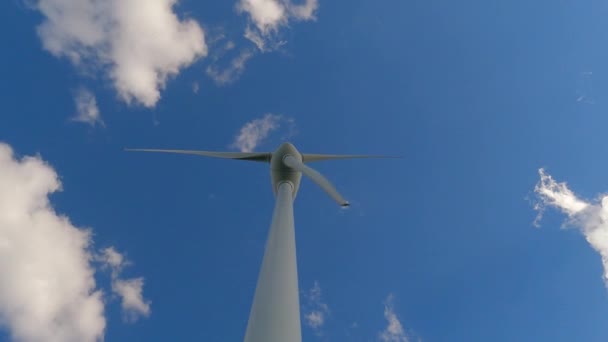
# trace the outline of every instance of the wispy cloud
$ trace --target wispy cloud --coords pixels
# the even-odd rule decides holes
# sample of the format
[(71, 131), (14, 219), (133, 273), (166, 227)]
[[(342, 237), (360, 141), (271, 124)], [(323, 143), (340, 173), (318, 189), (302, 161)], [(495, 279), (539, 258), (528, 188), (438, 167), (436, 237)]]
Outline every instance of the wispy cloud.
[(180, 70), (207, 54), (203, 30), (195, 20), (189, 19), (180, 20), (172, 9), (178, 0), (118, 0), (96, 1), (39, 0), (32, 3), (33, 8), (39, 10), (45, 18), (37, 30), (45, 49), (55, 56), (68, 58), (73, 64), (81, 69), (102, 71), (112, 80), (114, 87), (122, 99), (128, 103), (135, 102), (147, 107), (153, 107), (160, 98), (160, 93), (169, 78), (178, 74)]
[(561, 211), (569, 217), (567, 223), (575, 227), (581, 231), (590, 245), (600, 254), (604, 270), (603, 280), (608, 288), (608, 195), (600, 195), (597, 200), (593, 201), (584, 200), (575, 195), (568, 187), (565, 182), (557, 183), (550, 174), (547, 174), (543, 168), (539, 169), (540, 180), (534, 190), (538, 197), (538, 201), (535, 205), (538, 215), (535, 224), (538, 224), (546, 207), (553, 207)]
[(307, 326), (311, 328), (317, 335), (323, 335), (322, 329), (330, 312), (328, 305), (322, 301), (322, 297), (321, 288), (317, 280), (315, 281), (313, 286), (305, 295), (305, 305), (304, 320)]
[(216, 29), (209, 40), (209, 44), (211, 51), (209, 58), (210, 63), (205, 70), (206, 75), (212, 79), (217, 86), (225, 86), (234, 82), (242, 75), (248, 62), (256, 53), (255, 49), (249, 48), (242, 48), (238, 49), (234, 41), (227, 39), (222, 29)]
[(387, 325), (385, 329), (379, 333), (379, 337), (380, 341), (385, 342), (409, 342), (410, 340), (406, 334), (404, 329), (394, 309), (394, 294), (389, 294), (384, 303), (384, 316), (387, 321)]
[(230, 62), (229, 66), (221, 70), (217, 65), (213, 64), (209, 65), (206, 70), (206, 74), (218, 85), (221, 86), (229, 84), (233, 82), (239, 78), (243, 72), (247, 63), (251, 57), (253, 57), (254, 53), (248, 49), (244, 49)]
[(117, 252), (112, 246), (102, 250), (99, 260), (111, 268), (112, 278), (111, 288), (113, 292), (121, 298), (121, 305), (125, 319), (128, 321), (135, 321), (141, 316), (147, 317), (150, 313), (150, 301), (145, 300), (142, 295), (144, 282), (142, 277), (127, 279), (122, 279), (121, 276), (122, 269), (130, 264), (121, 253)]
[(596, 103), (593, 94), (593, 74), (590, 70), (585, 72), (580, 72), (577, 81), (577, 87), (576, 91), (577, 97), (576, 101), (580, 103), (592, 104)]
[(316, 19), (316, 12), (318, 8), (318, 0), (307, 0), (302, 4), (297, 5), (288, 0), (239, 0), (236, 7), (239, 13), (245, 13), (248, 17), (249, 23), (246, 28), (244, 36), (255, 44), (259, 50), (264, 51), (273, 50), (284, 43), (279, 38), (279, 29), (288, 25), (291, 20), (300, 21), (308, 21)]
[(74, 121), (84, 123), (94, 127), (97, 124), (104, 125), (103, 121), (102, 121), (96, 98), (88, 89), (84, 88), (79, 88), (75, 93), (74, 100), (77, 112), (76, 116), (71, 119)]
[[(93, 342), (102, 340), (106, 326), (103, 292), (97, 285), (94, 276), (96, 271), (95, 254), (93, 250), (92, 229), (77, 228), (66, 215), (56, 213), (49, 200), (49, 195), (61, 189), (59, 178), (54, 169), (39, 157), (16, 157), (9, 145), (0, 143), (0, 275), (0, 322), (10, 333), (12, 340), (28, 342)], [(115, 264), (120, 262), (119, 258), (112, 256), (107, 259)]]
[(295, 5), (289, 1), (286, 2), (287, 6), (289, 12), (291, 17), (296, 20), (301, 21), (316, 20), (315, 14), (318, 8), (318, 0), (306, 0), (303, 4)]
[(287, 42), (281, 39), (281, 28), (288, 26), (290, 21), (308, 21), (317, 19), (315, 15), (318, 8), (318, 0), (307, 0), (300, 4), (294, 4), (288, 0), (237, 0), (236, 11), (247, 16), (248, 20), (243, 36), (258, 48), (238, 48), (233, 40), (227, 39), (223, 29), (219, 28), (211, 31), (207, 42), (211, 46), (210, 63), (205, 70), (207, 75), (219, 86), (224, 86), (235, 82), (243, 73), (248, 61), (260, 52), (267, 52), (276, 50)]
[(280, 122), (283, 116), (268, 113), (261, 118), (255, 119), (245, 124), (240, 130), (239, 134), (236, 136), (234, 141), (231, 146), (243, 152), (252, 152), (260, 143), (266, 139), (271, 132), (277, 130), (280, 126)]

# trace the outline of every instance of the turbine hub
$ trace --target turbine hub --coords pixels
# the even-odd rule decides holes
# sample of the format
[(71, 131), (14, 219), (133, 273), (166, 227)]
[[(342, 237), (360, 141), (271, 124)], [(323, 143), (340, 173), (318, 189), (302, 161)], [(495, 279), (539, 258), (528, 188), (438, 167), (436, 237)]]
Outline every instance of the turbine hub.
[(280, 183), (285, 182), (291, 183), (293, 187), (293, 197), (295, 198), (300, 185), (301, 177), (301, 173), (291, 168), (284, 164), (283, 160), (286, 156), (290, 155), (302, 162), (302, 154), (297, 150), (293, 144), (287, 142), (280, 145), (279, 147), (272, 155), (270, 163), (271, 175), (273, 191), (276, 195)]

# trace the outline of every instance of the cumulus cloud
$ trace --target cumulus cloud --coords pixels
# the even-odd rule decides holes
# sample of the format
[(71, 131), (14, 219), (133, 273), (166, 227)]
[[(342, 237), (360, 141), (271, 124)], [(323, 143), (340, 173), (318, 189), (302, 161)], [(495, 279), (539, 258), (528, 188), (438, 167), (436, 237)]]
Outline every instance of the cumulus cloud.
[(328, 305), (322, 301), (321, 294), (321, 289), (319, 283), (315, 280), (313, 287), (307, 292), (305, 296), (306, 302), (305, 307), (304, 320), (307, 326), (308, 326), (318, 335), (323, 335), (321, 330), (325, 323), (326, 319), (329, 314), (330, 310)]
[(2, 277), (0, 284), (0, 325), (7, 328), (15, 341), (38, 342), (58, 342), (97, 341), (102, 338), (106, 324), (101, 291), (96, 288), (90, 250), (92, 232), (74, 226), (67, 217), (57, 214), (49, 203), (48, 195), (60, 189), (60, 182), (54, 170), (38, 157), (15, 158), (10, 147), (0, 143), (0, 273)]
[(217, 85), (221, 86), (229, 84), (233, 82), (238, 79), (244, 70), (247, 62), (254, 54), (252, 51), (245, 49), (230, 62), (229, 66), (222, 70), (214, 64), (207, 66), (206, 73)]
[(130, 279), (122, 279), (121, 276), (122, 269), (130, 264), (121, 253), (117, 252), (113, 247), (108, 247), (102, 251), (99, 259), (111, 268), (112, 276), (112, 291), (121, 298), (121, 306), (123, 310), (124, 316), (127, 321), (135, 321), (141, 316), (149, 317), (150, 311), (150, 302), (144, 299), (142, 294), (144, 282), (142, 277)]
[(408, 342), (409, 339), (405, 332), (403, 327), (394, 310), (394, 298), (393, 294), (389, 294), (387, 298), (384, 303), (384, 316), (388, 323), (385, 329), (379, 333), (379, 337), (380, 341), (385, 342)]
[(538, 197), (538, 201), (535, 205), (535, 209), (539, 212), (534, 224), (538, 224), (543, 212), (546, 207), (553, 207), (561, 211), (568, 216), (568, 223), (580, 230), (585, 237), (588, 243), (600, 254), (604, 270), (603, 281), (608, 288), (608, 195), (600, 195), (598, 200), (592, 201), (583, 200), (578, 197), (570, 190), (565, 182), (557, 183), (550, 174), (547, 174), (543, 168), (539, 169), (540, 181), (535, 187), (535, 192)]
[(129, 103), (135, 102), (148, 107), (153, 107), (160, 98), (160, 93), (169, 78), (178, 74), (180, 70), (207, 54), (204, 32), (195, 20), (189, 19), (180, 20), (172, 10), (178, 0), (110, 0), (102, 1), (80, 0), (34, 0), (33, 7), (41, 12), (45, 18), (43, 22), (38, 28), (38, 33), (46, 50), (58, 57), (68, 57), (76, 66), (91, 70), (103, 70), (111, 80), (121, 99)]
[(251, 152), (265, 139), (266, 139), (271, 132), (279, 128), (282, 116), (268, 113), (261, 118), (255, 119), (245, 124), (240, 130), (239, 134), (236, 136), (234, 141), (231, 146), (238, 149), (242, 152)]
[(318, 0), (307, 0), (302, 4), (295, 4), (289, 0), (239, 0), (236, 8), (239, 13), (245, 13), (249, 19), (249, 23), (245, 31), (244, 36), (251, 41), (262, 51), (272, 50), (285, 43), (278, 39), (279, 28), (287, 26), (290, 20), (303, 21), (316, 20), (315, 14), (318, 8)]
[(73, 121), (80, 122), (93, 126), (97, 124), (103, 125), (103, 122), (101, 118), (99, 109), (97, 105), (96, 97), (88, 90), (84, 88), (81, 88), (76, 92), (74, 100), (77, 111), (76, 116), (72, 118)]
[[(30, 342), (93, 342), (103, 340), (106, 323), (102, 290), (98, 288), (94, 277), (96, 256), (92, 249), (92, 234), (90, 229), (84, 229), (74, 226), (67, 216), (56, 213), (49, 201), (49, 195), (61, 189), (61, 184), (55, 171), (39, 157), (16, 157), (9, 145), (0, 143), (0, 275), (0, 327), (8, 330), (13, 341)], [(110, 264), (123, 264), (122, 257), (107, 254)]]

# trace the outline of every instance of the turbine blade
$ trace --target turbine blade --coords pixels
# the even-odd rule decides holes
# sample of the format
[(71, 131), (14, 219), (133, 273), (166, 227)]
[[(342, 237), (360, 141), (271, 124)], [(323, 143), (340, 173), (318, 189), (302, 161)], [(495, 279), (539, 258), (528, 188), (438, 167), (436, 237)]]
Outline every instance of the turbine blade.
[(283, 163), (287, 166), (299, 171), (310, 178), (319, 186), (342, 207), (349, 207), (349, 202), (344, 199), (327, 179), (315, 170), (307, 166), (294, 157), (289, 155), (283, 159)]
[(267, 152), (254, 152), (250, 153), (246, 152), (214, 152), (208, 151), (186, 150), (176, 150), (154, 149), (125, 149), (125, 151), (144, 152), (149, 152), (172, 153), (194, 155), (204, 156), (209, 157), (229, 159), (244, 160), (260, 162), (269, 162), (272, 154)]
[(347, 159), (371, 158), (385, 158), (398, 159), (404, 157), (396, 156), (370, 155), (346, 155), (324, 154), (302, 154), (302, 158), (304, 163), (318, 161), (330, 160)]

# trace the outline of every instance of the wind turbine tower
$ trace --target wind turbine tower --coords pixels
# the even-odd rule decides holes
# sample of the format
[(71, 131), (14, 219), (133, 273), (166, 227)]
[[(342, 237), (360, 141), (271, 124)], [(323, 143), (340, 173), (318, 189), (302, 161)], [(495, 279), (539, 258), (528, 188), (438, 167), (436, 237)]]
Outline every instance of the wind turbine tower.
[(301, 327), (294, 223), (293, 204), (299, 188), (302, 174), (308, 176), (342, 207), (349, 207), (348, 203), (325, 177), (304, 163), (327, 160), (359, 158), (383, 158), (383, 156), (353, 155), (301, 154), (291, 143), (284, 143), (274, 152), (243, 153), (237, 152), (219, 152), (184, 150), (138, 149), (127, 149), (127, 151), (160, 152), (185, 154), (269, 163), (270, 167), (272, 186), (276, 199), (272, 220), (247, 326), (244, 339), (245, 342), (301, 342)]

